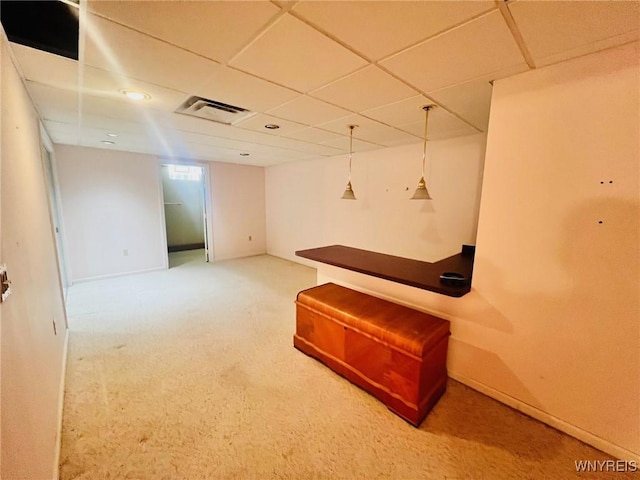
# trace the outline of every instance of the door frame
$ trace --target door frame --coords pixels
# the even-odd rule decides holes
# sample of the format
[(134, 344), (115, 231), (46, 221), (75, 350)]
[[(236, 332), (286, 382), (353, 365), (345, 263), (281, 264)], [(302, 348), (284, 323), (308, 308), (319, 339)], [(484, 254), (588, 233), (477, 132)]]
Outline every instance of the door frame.
[(43, 154), (41, 159), (46, 190), (49, 194), (47, 200), (48, 201), (51, 230), (56, 247), (56, 257), (60, 284), (63, 295), (63, 305), (65, 305), (69, 287), (73, 284), (70, 279), (70, 272), (66, 253), (67, 251), (64, 230), (64, 223), (55, 156), (53, 144), (43, 125), (39, 122), (40, 135), (41, 141), (41, 150)]
[(166, 222), (164, 204), (164, 190), (162, 180), (162, 165), (175, 165), (194, 166), (202, 168), (203, 204), (203, 211), (205, 227), (204, 235), (205, 237), (205, 261), (212, 263), (215, 258), (214, 251), (211, 191), (210, 166), (208, 162), (203, 162), (166, 158), (160, 158), (158, 165), (158, 179), (160, 192), (162, 219), (162, 227), (163, 243), (165, 254), (165, 267), (169, 269), (169, 262), (167, 242)]

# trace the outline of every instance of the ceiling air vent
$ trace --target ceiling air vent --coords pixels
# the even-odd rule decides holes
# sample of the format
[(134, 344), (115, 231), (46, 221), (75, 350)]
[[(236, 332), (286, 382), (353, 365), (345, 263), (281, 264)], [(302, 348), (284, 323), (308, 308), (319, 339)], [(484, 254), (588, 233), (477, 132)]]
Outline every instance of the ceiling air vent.
[(255, 113), (246, 109), (216, 101), (196, 96), (190, 96), (183, 104), (179, 106), (176, 112), (224, 124), (231, 125)]

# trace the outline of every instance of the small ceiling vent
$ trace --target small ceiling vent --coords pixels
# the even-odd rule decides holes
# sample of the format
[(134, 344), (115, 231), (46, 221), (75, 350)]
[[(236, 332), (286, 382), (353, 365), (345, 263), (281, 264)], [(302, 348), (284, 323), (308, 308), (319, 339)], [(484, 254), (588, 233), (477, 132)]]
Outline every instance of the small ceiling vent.
[(246, 109), (197, 96), (191, 96), (181, 105), (176, 109), (176, 113), (180, 113), (224, 124), (231, 125), (254, 114), (255, 113)]

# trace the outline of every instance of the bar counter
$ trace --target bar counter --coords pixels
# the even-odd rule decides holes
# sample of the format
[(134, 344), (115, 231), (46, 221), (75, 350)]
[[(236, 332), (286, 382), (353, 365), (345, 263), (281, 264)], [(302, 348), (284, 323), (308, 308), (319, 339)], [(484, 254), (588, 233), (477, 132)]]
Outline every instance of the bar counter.
[[(470, 291), (475, 247), (464, 245), (460, 253), (432, 263), (369, 251), (340, 245), (327, 246), (297, 251), (294, 253), (298, 256), (323, 263), (361, 273), (453, 297), (461, 297)], [(465, 285), (447, 285), (441, 281), (440, 276), (446, 272), (454, 272), (463, 275), (466, 279)]]

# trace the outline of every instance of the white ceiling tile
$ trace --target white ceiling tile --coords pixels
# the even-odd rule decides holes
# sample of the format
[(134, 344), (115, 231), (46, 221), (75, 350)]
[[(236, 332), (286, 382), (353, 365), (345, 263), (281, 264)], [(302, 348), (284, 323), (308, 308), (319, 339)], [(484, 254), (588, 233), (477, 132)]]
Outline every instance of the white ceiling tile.
[(640, 1), (566, 1), (558, 0), (551, 2), (521, 0), (507, 5), (537, 66), (548, 63), (545, 59), (552, 57), (553, 61), (558, 61), (636, 40), (640, 37)]
[(179, 48), (94, 15), (88, 15), (87, 21), (84, 59), (86, 64), (95, 67), (112, 72), (119, 77), (131, 78), (186, 92), (195, 85), (203, 83), (217, 63)]
[(32, 96), (43, 119), (73, 124), (78, 125), (79, 113), (78, 93), (76, 91), (64, 89), (29, 81), (27, 81), (27, 87)]
[(277, 117), (309, 125), (315, 125), (338, 119), (353, 114), (349, 111), (305, 95), (299, 95), (297, 98), (287, 103), (272, 109), (267, 112)]
[(239, 152), (246, 151), (248, 144), (247, 142), (204, 134), (200, 133), (183, 131), (175, 131), (180, 133), (179, 134), (182, 140), (188, 143), (192, 143), (203, 144), (213, 146), (217, 146), (235, 150)]
[(295, 98), (300, 94), (294, 91), (244, 73), (225, 66), (218, 65), (210, 69), (208, 78), (201, 84), (194, 83), (190, 92), (203, 97), (244, 108), (256, 112), (262, 112)]
[(87, 147), (116, 151), (123, 151), (153, 155), (160, 155), (162, 151), (157, 145), (149, 144), (144, 141), (139, 141), (126, 145), (107, 145), (103, 144), (96, 138), (88, 135), (87, 138), (83, 138), (74, 144)]
[(423, 106), (436, 103), (422, 95), (418, 95), (401, 101), (386, 105), (363, 112), (362, 115), (392, 126), (399, 126), (417, 122), (424, 117), (424, 113)]
[(365, 141), (384, 146), (393, 146), (420, 141), (415, 136), (383, 124), (360, 115), (354, 115), (322, 125), (320, 128), (341, 134), (349, 135), (349, 125), (359, 125), (353, 132), (353, 137)]
[(479, 129), (483, 131), (487, 130), (488, 125), (492, 92), (492, 85), (487, 81), (473, 81), (466, 83), (429, 93), (429, 94), (436, 102), (449, 110), (454, 112)]
[(50, 135), (51, 140), (54, 144), (73, 145), (79, 145), (77, 133), (64, 132), (58, 131), (60, 132), (49, 132), (49, 137)]
[(183, 132), (188, 132), (199, 133), (205, 135), (248, 143), (253, 143), (271, 145), (279, 138), (265, 133), (242, 129), (232, 126), (178, 114), (174, 114), (167, 118), (159, 119), (158, 123), (164, 128), (171, 128)]
[(404, 99), (416, 95), (416, 91), (379, 68), (373, 65), (312, 92), (312, 96), (343, 107), (355, 112), (360, 112), (375, 107)]
[[(302, 2), (289, 14), (281, 15), (277, 2), (126, 2), (89, 2), (89, 10), (114, 21), (91, 17), (99, 28), (88, 28), (86, 59), (79, 86), (79, 62), (11, 43), (35, 104), (54, 142), (180, 157), (258, 165), (266, 165), (349, 152), (349, 123), (361, 125), (354, 132), (355, 152), (421, 141), (424, 125), (422, 105), (435, 102), (442, 106), (429, 113), (429, 139), (438, 139), (471, 134), (486, 128), (491, 91), (488, 81), (528, 70), (499, 12), (491, 1), (474, 2)], [(637, 39), (640, 21), (639, 2), (530, 2), (526, 0), (510, 0), (509, 5), (538, 67)], [(192, 94), (250, 109), (261, 114), (239, 128), (174, 113), (176, 107)], [(148, 101), (137, 103), (124, 98), (120, 89), (142, 90), (152, 96)], [(382, 60), (381, 66), (373, 66), (343, 45), (349, 45), (369, 58), (381, 58), (402, 48), (407, 49)], [(112, 148), (100, 144), (108, 131), (119, 134)], [(226, 67), (210, 59), (224, 60), (237, 53), (237, 67)], [(265, 122), (281, 124), (282, 128), (275, 132), (262, 129)], [(394, 74), (425, 94), (421, 95), (394, 78)], [(296, 2), (282, 2), (282, 9), (290, 9)], [(315, 89), (314, 95), (300, 94)]]
[(82, 124), (83, 128), (92, 128), (96, 129), (101, 128), (107, 131), (118, 134), (126, 134), (137, 135), (145, 132), (146, 128), (143, 123), (135, 121), (125, 121), (118, 119), (105, 117), (99, 114), (97, 115), (84, 113), (82, 117)]
[[(213, 161), (217, 161), (237, 163), (246, 161), (249, 157), (241, 156), (239, 150), (229, 149), (219, 146), (215, 146), (190, 142), (183, 145), (184, 147), (190, 157), (195, 157)], [(254, 162), (258, 160), (256, 152), (250, 156)]]
[[(442, 108), (438, 107), (429, 112), (428, 131), (427, 138), (430, 140), (438, 140), (460, 136), (478, 134), (479, 130), (468, 124)], [(423, 110), (421, 119), (415, 122), (399, 126), (399, 128), (423, 139), (424, 135), (425, 120)]]
[(311, 27), (286, 13), (252, 44), (231, 61), (230, 65), (263, 78), (299, 91), (305, 93), (350, 73), (365, 65), (366, 61)]
[(303, 149), (296, 145), (296, 150), (307, 154), (311, 154), (319, 156), (333, 156), (338, 155), (342, 153), (340, 148), (330, 144), (332, 142), (328, 142), (324, 144), (318, 144), (304, 143), (305, 147)]
[[(306, 128), (306, 125), (282, 119), (264, 114), (258, 114), (247, 119), (237, 123), (235, 126), (240, 128), (247, 129), (272, 135), (285, 136), (289, 133)], [(276, 129), (268, 129), (264, 126), (269, 124), (280, 126)]]
[(384, 67), (426, 92), (450, 86), (493, 74), (498, 74), (503, 70), (526, 64), (509, 30), (500, 13), (496, 11), (488, 14), (381, 62)]
[[(133, 134), (129, 133), (122, 133), (117, 137), (110, 137), (106, 135), (109, 130), (104, 128), (92, 128), (83, 126), (80, 135), (80, 142), (85, 145), (100, 148), (104, 148), (129, 151), (131, 150), (138, 151), (145, 148), (145, 151), (152, 151), (155, 140), (147, 134), (141, 135), (138, 133)], [(113, 144), (105, 144), (104, 141), (113, 142)]]
[(78, 89), (78, 62), (71, 59), (14, 43), (11, 43), (11, 47), (26, 79), (64, 89)]
[[(323, 144), (334, 148), (339, 149), (339, 154), (349, 153), (350, 137), (340, 137), (324, 142)], [(354, 153), (358, 152), (362, 152), (380, 149), (385, 147), (380, 145), (368, 142), (354, 138), (352, 147)]]
[(43, 123), (49, 133), (53, 132), (66, 133), (77, 133), (77, 124), (74, 124), (56, 121), (50, 120), (44, 120)]
[(182, 131), (194, 132), (214, 136), (219, 136), (227, 138), (238, 138), (242, 132), (248, 137), (251, 132), (235, 128), (229, 125), (181, 114), (174, 113), (165, 117), (164, 115), (157, 119), (157, 122), (165, 128), (171, 128)]
[[(248, 148), (251, 144), (292, 150), (297, 152), (316, 153), (318, 146), (313, 144), (293, 139), (267, 133), (257, 130), (244, 129), (233, 126), (226, 125), (177, 114), (171, 116), (162, 118), (155, 122), (163, 128), (175, 129), (181, 131), (195, 132), (218, 137), (223, 139), (236, 140), (245, 144)], [(320, 148), (321, 154), (336, 154), (335, 150), (323, 146)]]
[(43, 120), (43, 124), (53, 143), (74, 144), (78, 143), (78, 132), (79, 134), (77, 123), (67, 123), (49, 120)]
[(375, 61), (432, 36), (495, 7), (493, 0), (476, 0), (474, 1), (342, 1), (302, 1), (294, 7), (293, 11), (311, 23), (341, 40), (368, 58)]
[(168, 42), (217, 61), (226, 62), (254, 37), (282, 10), (271, 2), (261, 1), (127, 1), (125, 8), (122, 1), (89, 0), (88, 10)]
[(82, 106), (82, 114), (87, 115), (98, 116), (130, 122), (142, 122), (145, 114), (144, 107), (137, 107), (131, 103), (110, 98), (95, 96), (84, 96)]
[[(112, 72), (88, 66), (84, 68), (83, 83), (83, 104), (91, 102), (93, 97), (98, 97), (115, 101), (120, 104), (126, 109), (149, 109), (172, 112), (188, 97), (186, 93), (167, 88), (154, 84), (120, 76)], [(150, 96), (149, 100), (138, 101), (130, 100), (123, 94), (121, 90), (132, 90), (144, 92)]]
[(315, 143), (321, 143), (329, 141), (338, 139), (345, 135), (342, 135), (317, 128), (308, 127), (302, 130), (299, 130), (286, 135), (287, 137), (306, 142)]

